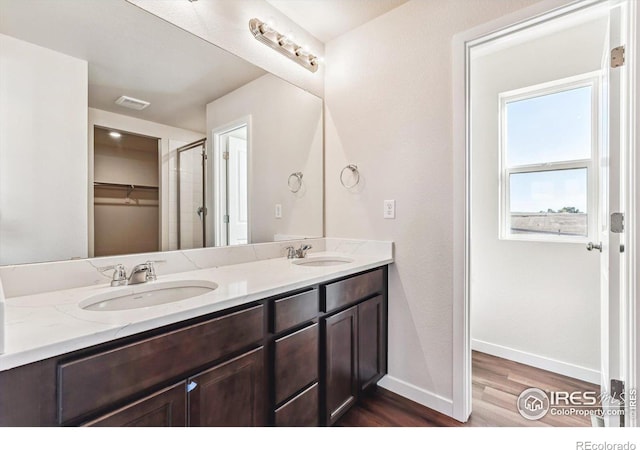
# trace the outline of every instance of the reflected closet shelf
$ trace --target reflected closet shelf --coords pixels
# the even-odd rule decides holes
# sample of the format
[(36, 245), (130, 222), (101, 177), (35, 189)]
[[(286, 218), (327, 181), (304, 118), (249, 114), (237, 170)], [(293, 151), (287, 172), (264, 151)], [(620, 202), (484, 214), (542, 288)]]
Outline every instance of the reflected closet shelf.
[(114, 188), (127, 189), (135, 190), (135, 189), (158, 190), (158, 186), (139, 185), (135, 184), (114, 183), (100, 182), (94, 182), (94, 187)]

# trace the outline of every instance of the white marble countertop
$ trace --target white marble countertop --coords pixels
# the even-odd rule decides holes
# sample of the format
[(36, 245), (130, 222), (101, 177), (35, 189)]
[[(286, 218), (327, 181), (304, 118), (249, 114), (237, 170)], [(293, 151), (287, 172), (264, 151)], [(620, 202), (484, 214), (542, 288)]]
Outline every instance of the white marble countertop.
[(296, 265), (284, 257), (158, 276), (158, 281), (203, 280), (217, 283), (219, 287), (209, 293), (177, 302), (143, 308), (120, 311), (89, 311), (81, 309), (78, 304), (88, 297), (118, 289), (125, 290), (132, 287), (110, 287), (108, 283), (25, 296), (7, 298), (5, 310), (5, 353), (0, 355), (0, 371), (5, 370), (181, 321), (327, 281), (385, 265), (394, 262), (390, 254), (350, 254), (331, 252), (317, 252), (308, 256), (337, 256), (349, 258), (352, 262), (333, 266), (315, 267)]

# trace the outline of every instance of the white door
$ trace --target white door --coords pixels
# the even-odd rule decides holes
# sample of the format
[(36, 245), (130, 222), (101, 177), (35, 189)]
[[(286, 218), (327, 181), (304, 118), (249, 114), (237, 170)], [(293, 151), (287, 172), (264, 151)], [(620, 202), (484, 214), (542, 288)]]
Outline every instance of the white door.
[(624, 422), (618, 413), (623, 406), (617, 391), (619, 388), (611, 380), (619, 380), (625, 382), (624, 347), (627, 340), (624, 325), (625, 312), (622, 247), (624, 243), (624, 234), (612, 230), (611, 213), (623, 212), (623, 194), (621, 157), (625, 150), (625, 104), (622, 92), (626, 66), (613, 67), (611, 50), (625, 45), (625, 37), (622, 32), (622, 25), (626, 13), (624, 4), (611, 8), (609, 41), (603, 57), (603, 90), (602, 133), (603, 139), (600, 158), (600, 209), (599, 242), (587, 247), (593, 251), (600, 250), (601, 268), (601, 387), (605, 426), (624, 426)]
[(227, 162), (228, 166), (227, 177), (228, 213), (228, 245), (239, 245), (248, 243), (248, 227), (247, 188), (248, 184), (247, 175), (247, 140), (229, 135), (227, 149), (228, 155)]

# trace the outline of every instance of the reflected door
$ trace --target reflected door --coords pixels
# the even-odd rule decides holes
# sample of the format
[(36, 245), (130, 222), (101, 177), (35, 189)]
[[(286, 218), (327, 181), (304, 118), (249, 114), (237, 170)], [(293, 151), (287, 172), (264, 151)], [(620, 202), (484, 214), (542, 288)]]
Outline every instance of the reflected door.
[(214, 131), (215, 155), (214, 181), (215, 228), (216, 245), (220, 246), (233, 245), (240, 245), (249, 243), (248, 190), (248, 155), (249, 151), (248, 140), (248, 124), (243, 121), (230, 126)]
[(228, 236), (229, 240), (228, 245), (248, 244), (247, 232), (248, 228), (247, 193), (247, 140), (237, 137), (229, 136), (227, 149), (228, 155), (227, 161), (228, 225)]

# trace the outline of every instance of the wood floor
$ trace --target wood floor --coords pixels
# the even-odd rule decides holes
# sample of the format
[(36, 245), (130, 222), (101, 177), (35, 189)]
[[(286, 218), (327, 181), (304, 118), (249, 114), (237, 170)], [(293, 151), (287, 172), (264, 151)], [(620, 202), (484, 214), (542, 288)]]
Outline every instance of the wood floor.
[(351, 427), (376, 426), (385, 427), (435, 427), (439, 426), (494, 427), (508, 426), (525, 427), (590, 427), (591, 423), (589, 417), (575, 416), (554, 416), (548, 413), (542, 420), (532, 421), (524, 419), (516, 409), (516, 401), (519, 394), (528, 387), (537, 387), (543, 390), (556, 391), (599, 391), (599, 387), (595, 385), (500, 358), (473, 351), (472, 371), (473, 375), (473, 412), (468, 423), (462, 423), (391, 392), (378, 387), (337, 422), (336, 426)]

